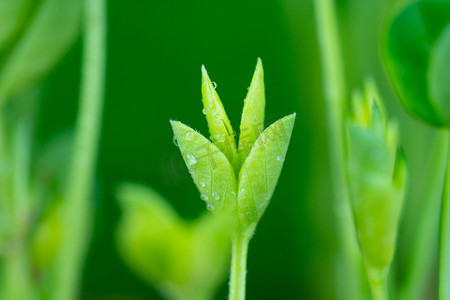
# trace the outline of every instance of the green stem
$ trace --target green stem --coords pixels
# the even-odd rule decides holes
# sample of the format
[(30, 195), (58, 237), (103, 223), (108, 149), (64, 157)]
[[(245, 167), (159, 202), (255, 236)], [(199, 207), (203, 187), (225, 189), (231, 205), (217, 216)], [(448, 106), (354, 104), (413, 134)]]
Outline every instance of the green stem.
[(245, 300), (246, 281), (246, 277), (247, 269), (246, 271), (247, 258), (248, 246), (251, 235), (246, 230), (240, 229), (237, 233), (233, 241), (232, 246), (232, 256), (230, 276), (229, 300)]
[(32, 283), (30, 275), (30, 268), (28, 260), (28, 254), (26, 250), (26, 234), (28, 227), (29, 201), (28, 193), (29, 173), (29, 158), (30, 150), (28, 129), (23, 126), (24, 124), (19, 122), (16, 132), (14, 134), (14, 150), (12, 158), (12, 173), (6, 175), (10, 178), (10, 192), (8, 195), (12, 200), (10, 222), (12, 222), (11, 230), (12, 230), (11, 239), (9, 242), (9, 247), (4, 264), (4, 279), (3, 286), (4, 290), (3, 299), (11, 299), (24, 300), (31, 299), (31, 291)]
[(444, 190), (442, 202), (441, 207), (441, 216), (440, 239), (439, 273), (439, 300), (450, 300), (450, 202), (450, 139), (449, 141), (449, 147), (447, 161), (447, 168), (445, 181), (444, 186)]
[(338, 294), (340, 299), (364, 299), (361, 287), (362, 269), (362, 261), (356, 239), (356, 233), (353, 221), (349, 198), (346, 170), (345, 139), (343, 121), (344, 114), (346, 107), (346, 100), (345, 75), (342, 64), (342, 59), (338, 34), (338, 28), (333, 0), (316, 0), (316, 19), (320, 52), (322, 63), (322, 69), (324, 96), (326, 101), (329, 134), (328, 136), (331, 176), (334, 192), (335, 205), (337, 214), (339, 240), (340, 244), (338, 263)]
[(69, 300), (78, 298), (77, 292), (81, 271), (89, 240), (89, 235), (92, 212), (91, 198), (100, 129), (104, 92), (105, 48), (105, 31), (106, 23), (105, 0), (84, 0), (84, 12), (83, 16), (84, 34), (84, 51), (79, 113), (76, 128), (76, 133), (67, 189), (63, 205), (63, 234), (60, 249), (56, 263), (51, 299), (58, 300)]
[(442, 162), (446, 159), (449, 148), (449, 140), (446, 132), (442, 131), (435, 135), (434, 140), (428, 146), (432, 150), (427, 154), (431, 156), (431, 161), (428, 162), (426, 172), (421, 174), (425, 179), (424, 185), (425, 190), (422, 194), (422, 198), (426, 200), (426, 204), (421, 211), (422, 215), (416, 226), (417, 230), (414, 235), (415, 238), (411, 246), (408, 250), (411, 251), (411, 256), (405, 263), (405, 268), (404, 272), (406, 277), (401, 287), (397, 299), (408, 300), (422, 299), (425, 289), (429, 282), (434, 260), (438, 251), (439, 223), (438, 215), (440, 210), (441, 201), (443, 194), (444, 179), (446, 171), (446, 166)]
[(367, 269), (369, 282), (372, 293), (373, 299), (376, 300), (387, 300), (389, 299), (388, 295), (387, 284), (387, 270), (380, 271), (380, 270), (369, 267)]

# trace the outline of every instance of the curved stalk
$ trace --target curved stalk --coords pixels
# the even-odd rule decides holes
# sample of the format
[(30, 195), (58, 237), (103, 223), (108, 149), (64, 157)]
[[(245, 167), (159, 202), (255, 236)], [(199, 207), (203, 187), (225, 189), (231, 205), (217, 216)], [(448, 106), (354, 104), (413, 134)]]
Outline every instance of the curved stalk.
[(450, 134), (449, 136), (449, 146), (447, 162), (447, 168), (444, 186), (444, 190), (443, 197), (441, 205), (441, 216), (440, 239), (439, 269), (439, 300), (446, 300), (450, 299)]
[(333, 187), (336, 212), (338, 224), (338, 231), (340, 247), (337, 262), (338, 293), (339, 299), (364, 299), (363, 292), (361, 288), (362, 268), (362, 261), (356, 238), (356, 233), (351, 212), (346, 174), (345, 137), (344, 132), (343, 119), (346, 106), (346, 98), (345, 75), (342, 64), (342, 59), (338, 34), (335, 8), (333, 0), (316, 0), (316, 19), (322, 67), (323, 87), (327, 110), (328, 126), (328, 142), (331, 178)]
[(51, 299), (64, 300), (76, 299), (81, 270), (88, 245), (92, 211), (91, 198), (100, 129), (104, 90), (105, 50), (105, 29), (106, 25), (105, 0), (83, 0), (83, 6), (84, 46), (79, 114), (77, 121), (73, 155), (69, 173), (68, 188), (64, 199), (62, 228), (63, 232), (60, 250), (56, 263)]

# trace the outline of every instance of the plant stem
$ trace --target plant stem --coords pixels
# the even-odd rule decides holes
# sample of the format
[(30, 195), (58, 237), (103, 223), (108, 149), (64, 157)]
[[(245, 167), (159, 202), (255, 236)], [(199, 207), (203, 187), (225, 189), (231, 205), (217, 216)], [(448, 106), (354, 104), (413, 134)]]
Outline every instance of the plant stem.
[(445, 129), (436, 134), (434, 140), (427, 146), (432, 150), (427, 153), (432, 159), (426, 162), (428, 166), (426, 172), (420, 174), (425, 178), (424, 184), (425, 190), (421, 195), (423, 199), (426, 199), (426, 204), (421, 211), (422, 215), (416, 226), (417, 230), (414, 235), (415, 237), (411, 247), (407, 249), (411, 251), (411, 257), (405, 263), (405, 278), (398, 295), (398, 299), (407, 300), (411, 300), (422, 299), (425, 287), (428, 286), (434, 260), (438, 251), (439, 229), (439, 220), (438, 216), (443, 195), (444, 178), (446, 171), (446, 166), (442, 162), (446, 159), (449, 148), (449, 140)]
[(450, 300), (450, 202), (450, 134), (449, 136), (449, 145), (447, 161), (447, 168), (445, 180), (444, 187), (443, 197), (441, 205), (441, 216), (440, 239), (439, 271), (439, 300)]
[(369, 282), (374, 300), (387, 300), (389, 299), (388, 295), (387, 284), (387, 270), (381, 271), (377, 269), (372, 268), (368, 266), (367, 269)]
[(247, 269), (246, 271), (247, 258), (248, 246), (251, 235), (246, 231), (241, 228), (238, 231), (232, 243), (232, 256), (230, 276), (230, 281), (229, 300), (245, 300), (246, 281), (246, 277)]
[(345, 75), (342, 64), (342, 59), (339, 41), (335, 8), (333, 0), (316, 0), (316, 19), (320, 52), (322, 63), (322, 71), (324, 95), (327, 105), (328, 128), (329, 132), (328, 141), (331, 177), (333, 187), (338, 226), (338, 232), (340, 245), (338, 263), (338, 284), (339, 288), (338, 295), (340, 299), (364, 299), (361, 287), (362, 269), (361, 265), (362, 261), (356, 238), (356, 233), (351, 211), (346, 173), (345, 139), (343, 119), (346, 108), (346, 100)]
[(68, 187), (63, 204), (62, 239), (60, 249), (56, 263), (51, 299), (58, 300), (69, 300), (78, 298), (77, 292), (81, 271), (89, 240), (89, 235), (92, 212), (91, 197), (100, 130), (104, 91), (105, 51), (105, 30), (106, 24), (105, 0), (83, 0), (83, 9), (84, 43), (83, 64), (79, 112), (77, 122), (73, 153), (69, 174)]

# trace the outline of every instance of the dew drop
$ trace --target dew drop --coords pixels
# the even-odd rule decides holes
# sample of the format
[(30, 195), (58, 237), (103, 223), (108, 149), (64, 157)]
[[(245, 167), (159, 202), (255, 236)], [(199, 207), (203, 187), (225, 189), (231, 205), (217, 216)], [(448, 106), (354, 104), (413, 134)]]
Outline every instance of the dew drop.
[(202, 112), (205, 116), (207, 114), (207, 110), (205, 107), (202, 111)]
[(206, 182), (200, 181), (199, 183), (201, 187), (205, 187), (206, 184), (204, 183)]
[(201, 199), (205, 201), (207, 201), (209, 198), (207, 194), (203, 193), (201, 195)]
[(214, 193), (213, 191), (212, 196), (214, 199), (215, 200), (219, 200), (220, 199), (220, 195), (215, 192)]
[(173, 143), (176, 144), (174, 145), (178, 147), (178, 141), (176, 136), (173, 137)]
[(265, 198), (265, 200), (268, 200), (266, 201), (270, 200), (271, 196), (271, 195), (272, 194), (268, 193)]
[(258, 205), (258, 208), (262, 208), (264, 205), (264, 203), (262, 203)]
[[(197, 162), (196, 158), (191, 154), (189, 152), (186, 156), (188, 166), (189, 165), (195, 165)], [(191, 174), (195, 173), (195, 171), (192, 172), (190, 171), (194, 169), (191, 169), (189, 171)]]
[(212, 80), (211, 84), (214, 89), (218, 88), (217, 87), (217, 84), (213, 81)]
[(190, 132), (188, 132), (186, 136), (186, 139), (189, 141), (193, 139), (194, 135), (194, 133)]
[(279, 155), (275, 158), (279, 161), (284, 161), (284, 159), (282, 155)]
[(189, 170), (190, 175), (191, 174), (195, 174), (195, 169), (191, 168)]
[(214, 205), (212, 203), (208, 203), (207, 205), (207, 209), (211, 211), (214, 209)]

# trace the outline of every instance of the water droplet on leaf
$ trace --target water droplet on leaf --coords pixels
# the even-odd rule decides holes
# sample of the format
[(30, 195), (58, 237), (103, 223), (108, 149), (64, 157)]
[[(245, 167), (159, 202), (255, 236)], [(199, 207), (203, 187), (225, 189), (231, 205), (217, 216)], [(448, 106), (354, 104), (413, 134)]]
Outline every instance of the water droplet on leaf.
[(186, 139), (189, 141), (193, 139), (194, 135), (192, 132), (188, 132), (186, 136)]
[(173, 138), (173, 142), (178, 148), (178, 141), (176, 136), (174, 136)]
[(189, 168), (189, 173), (192, 174), (196, 173), (195, 172), (195, 169), (191, 168), (190, 170)]
[(203, 193), (201, 195), (201, 199), (205, 201), (207, 201), (209, 198), (207, 194)]
[(202, 113), (206, 115), (207, 114), (207, 110), (205, 107), (202, 111)]
[(206, 182), (200, 181), (199, 183), (201, 187), (205, 187), (206, 184), (204, 183)]
[(217, 84), (213, 81), (212, 80), (211, 84), (214, 89), (218, 88), (217, 87)]
[[(197, 163), (197, 162), (196, 158), (191, 154), (189, 152), (186, 156), (187, 164), (189, 165), (193, 165)], [(192, 174), (194, 174), (195, 171), (191, 173), (191, 170), (194, 170), (192, 169), (191, 168), (189, 172)]]
[(214, 193), (213, 191), (212, 196), (214, 199), (215, 200), (219, 200), (220, 199), (220, 195), (215, 192)]
[(279, 161), (284, 161), (284, 159), (282, 155), (279, 155), (275, 158)]

